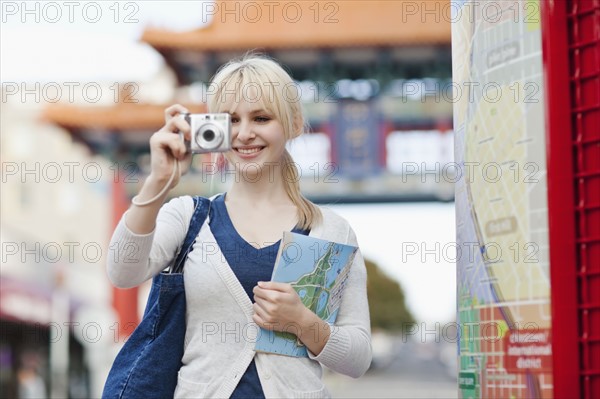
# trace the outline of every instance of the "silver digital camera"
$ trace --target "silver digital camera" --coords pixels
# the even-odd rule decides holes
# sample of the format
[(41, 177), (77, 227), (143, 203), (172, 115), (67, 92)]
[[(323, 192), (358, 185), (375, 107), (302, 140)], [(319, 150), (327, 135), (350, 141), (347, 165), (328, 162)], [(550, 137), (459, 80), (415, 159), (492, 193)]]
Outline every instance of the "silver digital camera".
[[(187, 150), (193, 154), (216, 152), (225, 152), (231, 149), (231, 128), (230, 113), (194, 114), (186, 113), (181, 115), (187, 121), (191, 128), (191, 141), (184, 140)], [(183, 135), (180, 131), (180, 135), (183, 140)]]

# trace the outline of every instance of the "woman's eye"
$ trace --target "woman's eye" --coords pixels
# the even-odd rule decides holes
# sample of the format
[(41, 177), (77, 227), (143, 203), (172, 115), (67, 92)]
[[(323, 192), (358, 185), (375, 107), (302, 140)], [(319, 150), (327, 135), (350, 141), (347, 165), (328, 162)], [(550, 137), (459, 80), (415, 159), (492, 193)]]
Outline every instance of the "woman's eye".
[(239, 122), (239, 118), (235, 117), (231, 117), (231, 123), (237, 123)]
[(264, 116), (260, 116), (256, 117), (256, 119), (258, 122), (267, 122), (271, 119), (269, 117)]

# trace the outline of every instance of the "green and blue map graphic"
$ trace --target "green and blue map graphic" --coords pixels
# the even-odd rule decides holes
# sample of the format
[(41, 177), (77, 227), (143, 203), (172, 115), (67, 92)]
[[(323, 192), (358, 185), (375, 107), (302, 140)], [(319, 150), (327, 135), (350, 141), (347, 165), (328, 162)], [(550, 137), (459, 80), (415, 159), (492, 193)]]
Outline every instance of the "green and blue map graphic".
[[(295, 289), (304, 305), (325, 321), (331, 325), (335, 322), (349, 271), (358, 247), (337, 243), (285, 231), (271, 281), (290, 283)], [(290, 326), (283, 332), (261, 329), (256, 344), (255, 350), (261, 352), (267, 352), (296, 357), (309, 357), (306, 347), (299, 342), (294, 332), (297, 332), (297, 326)], [(319, 326), (315, 326), (315, 333), (320, 333)]]

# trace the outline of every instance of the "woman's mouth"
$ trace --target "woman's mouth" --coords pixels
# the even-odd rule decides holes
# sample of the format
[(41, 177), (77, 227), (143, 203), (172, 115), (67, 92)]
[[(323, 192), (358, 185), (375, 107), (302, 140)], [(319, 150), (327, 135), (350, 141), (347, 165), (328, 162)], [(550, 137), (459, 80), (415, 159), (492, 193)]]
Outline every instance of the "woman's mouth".
[(245, 158), (254, 156), (260, 152), (265, 147), (261, 146), (257, 146), (253, 147), (241, 147), (235, 148), (235, 151), (243, 157)]

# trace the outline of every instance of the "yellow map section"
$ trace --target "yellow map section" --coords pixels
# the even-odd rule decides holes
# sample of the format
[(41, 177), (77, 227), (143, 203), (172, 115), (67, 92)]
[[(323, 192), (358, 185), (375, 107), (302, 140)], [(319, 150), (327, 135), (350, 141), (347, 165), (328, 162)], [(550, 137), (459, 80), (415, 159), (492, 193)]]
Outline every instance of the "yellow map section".
[[(515, 100), (516, 91), (502, 85), (502, 95), (499, 101), (494, 103), (482, 99), (478, 105), (477, 110), (465, 128), (465, 153), (466, 171), (472, 171), (465, 178), (469, 189), (480, 243), (486, 245), (487, 271), (498, 297), (498, 301), (518, 313), (518, 306), (510, 302), (519, 301), (518, 305), (525, 305), (530, 301), (536, 303), (549, 297), (549, 281), (539, 258), (539, 246), (531, 238), (529, 222), (530, 213), (530, 191), (537, 182), (532, 174), (536, 166), (529, 162), (527, 151), (530, 140), (526, 131), (523, 103)], [(543, 320), (536, 320), (540, 325), (545, 324)], [(524, 94), (522, 89), (519, 94), (521, 99)]]

